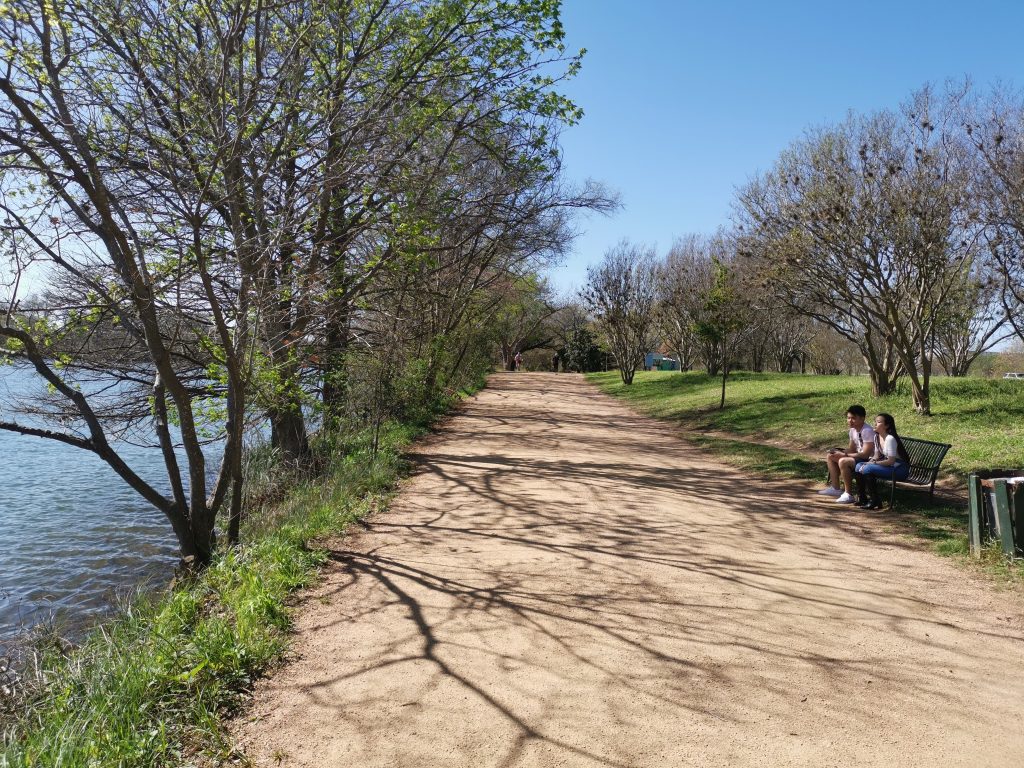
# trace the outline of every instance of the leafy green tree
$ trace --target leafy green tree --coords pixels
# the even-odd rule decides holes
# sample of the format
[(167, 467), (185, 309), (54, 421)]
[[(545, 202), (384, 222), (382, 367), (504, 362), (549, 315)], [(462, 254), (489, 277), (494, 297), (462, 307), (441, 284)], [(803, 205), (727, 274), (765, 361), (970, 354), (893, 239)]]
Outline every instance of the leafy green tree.
[[(700, 314), (694, 319), (693, 328), (694, 333), (716, 349), (721, 365), (721, 394), (719, 409), (725, 408), (726, 384), (733, 358), (749, 327), (750, 319), (748, 299), (738, 285), (737, 275), (721, 255), (712, 255), (713, 281), (710, 289), (704, 296)], [(725, 243), (720, 238), (717, 243), (720, 249)]]
[(532, 275), (511, 280), (505, 285), (504, 300), (493, 315), (491, 324), (497, 339), (503, 368), (513, 371), (515, 354), (549, 346), (553, 337), (545, 322), (556, 312), (547, 285), (540, 278)]
[[(565, 53), (557, 2), (478, 3), (473, 0), (350, 0), (312, 4), (289, 0), (274, 5), (190, 0), (180, 3), (12, 0), (0, 21), (0, 41), (7, 69), (0, 81), (0, 200), (14, 276), (46, 261), (62, 276), (44, 305), (32, 307), (46, 322), (24, 324), (16, 278), (3, 298), (10, 309), (0, 330), (6, 355), (29, 361), (65, 402), (57, 423), (70, 414), (82, 428), (34, 432), (8, 419), (0, 427), (56, 439), (94, 451), (172, 522), (184, 555), (202, 565), (212, 556), (217, 513), (227, 502), (229, 539), (236, 539), (240, 517), (242, 433), (250, 413), (267, 414), (280, 456), (296, 464), (308, 460), (306, 414), (315, 403), (317, 374), (323, 375), (322, 405), (326, 414), (345, 413), (351, 352), (391, 355), (430, 395), (479, 362), (491, 322), (509, 306), (501, 288), (534, 272), (565, 247), (572, 209), (604, 204), (594, 189), (570, 190), (561, 183), (558, 128), (579, 118), (579, 110), (555, 88), (579, 67), (579, 56)], [(163, 449), (171, 491), (159, 494), (119, 459), (107, 434), (127, 419)], [(95, 408), (77, 387), (85, 370), (117, 375), (132, 397), (116, 411)], [(204, 448), (211, 428), (225, 441), (221, 471), (211, 483)], [(89, 325), (103, 328), (105, 362)], [(107, 341), (127, 338), (117, 362)], [(376, 402), (402, 394), (371, 388)], [(187, 457), (179, 467), (176, 442)]]
[(600, 370), (602, 365), (602, 352), (596, 341), (595, 337), (588, 327), (583, 325), (570, 331), (568, 335), (564, 352), (566, 366), (568, 370), (582, 373)]
[[(104, 7), (17, 0), (8, 4), (0, 21), (0, 41), (7, 69), (0, 79), (0, 142), (3, 146), (0, 199), (16, 271), (30, 264), (46, 263), (57, 277), (51, 296), (66, 297), (56, 306), (45, 306), (47, 322), (26, 327), (8, 312), (0, 329), (8, 354), (28, 362), (58, 396), (50, 428), (29, 427), (15, 420), (0, 421), (0, 428), (63, 442), (96, 453), (132, 488), (167, 516), (186, 561), (202, 566), (211, 558), (215, 543), (215, 520), (226, 501), (232, 522), (240, 516), (242, 435), (250, 325), (246, 291), (235, 289), (233, 264), (220, 258), (229, 250), (210, 236), (203, 221), (207, 208), (192, 186), (173, 186), (164, 165), (188, 143), (187, 133), (165, 138), (165, 153), (149, 134), (160, 126), (159, 114), (146, 114), (137, 99), (146, 87), (110, 46)], [(55, 343), (79, 335), (99, 319), (118, 324), (133, 341), (131, 376), (112, 364), (103, 372), (85, 347), (67, 358), (53, 356)], [(111, 436), (144, 423), (163, 456), (170, 490), (164, 494), (137, 474), (120, 455)], [(107, 374), (102, 392), (123, 392), (137, 402), (139, 388), (146, 387), (150, 406), (142, 413), (129, 402), (117, 405), (87, 395), (81, 380), (83, 370)], [(212, 397), (223, 411), (221, 471), (210, 481), (204, 447)], [(9, 306), (17, 305), (17, 284), (10, 286)]]

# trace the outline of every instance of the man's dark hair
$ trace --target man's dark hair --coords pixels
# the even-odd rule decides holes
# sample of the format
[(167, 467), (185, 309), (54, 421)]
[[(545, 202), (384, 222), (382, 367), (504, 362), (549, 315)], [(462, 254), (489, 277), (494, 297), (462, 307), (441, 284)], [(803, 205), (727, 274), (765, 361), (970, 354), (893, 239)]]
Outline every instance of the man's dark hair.
[(863, 406), (858, 404), (854, 404), (847, 409), (847, 413), (851, 414), (855, 416), (863, 418), (866, 417), (866, 411)]

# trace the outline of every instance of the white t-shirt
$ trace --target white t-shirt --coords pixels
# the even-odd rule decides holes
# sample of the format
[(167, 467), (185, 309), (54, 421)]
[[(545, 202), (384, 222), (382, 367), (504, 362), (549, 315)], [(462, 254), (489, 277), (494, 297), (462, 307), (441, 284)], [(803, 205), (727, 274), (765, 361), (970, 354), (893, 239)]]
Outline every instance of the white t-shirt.
[(852, 427), (849, 430), (850, 439), (856, 448), (856, 453), (862, 453), (866, 443), (874, 443), (876, 439), (876, 434), (872, 427), (866, 423), (859, 429)]
[[(888, 459), (895, 459), (897, 465), (904, 463), (899, 454), (897, 441), (895, 435), (889, 434), (885, 438), (883, 443), (879, 447), (881, 450), (881, 457)], [(876, 448), (876, 455), (878, 455), (878, 448)]]

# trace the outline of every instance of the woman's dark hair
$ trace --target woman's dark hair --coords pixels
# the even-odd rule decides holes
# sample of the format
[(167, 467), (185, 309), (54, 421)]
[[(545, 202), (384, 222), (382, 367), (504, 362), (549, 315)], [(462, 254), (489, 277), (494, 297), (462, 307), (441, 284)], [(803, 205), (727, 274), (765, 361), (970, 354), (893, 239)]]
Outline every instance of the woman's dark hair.
[(886, 425), (889, 434), (893, 435), (896, 440), (898, 453), (901, 459), (909, 464), (910, 460), (909, 455), (897, 431), (894, 418), (891, 414), (885, 413), (880, 413), (876, 415), (882, 419)]

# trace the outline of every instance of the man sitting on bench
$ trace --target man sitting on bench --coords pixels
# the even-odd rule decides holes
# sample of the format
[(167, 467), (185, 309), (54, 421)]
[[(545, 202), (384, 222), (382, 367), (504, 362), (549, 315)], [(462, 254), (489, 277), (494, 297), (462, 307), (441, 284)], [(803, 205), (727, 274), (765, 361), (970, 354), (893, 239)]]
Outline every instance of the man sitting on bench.
[[(821, 495), (836, 497), (836, 503), (853, 504), (856, 500), (853, 491), (853, 473), (857, 462), (869, 460), (875, 451), (875, 431), (865, 423), (866, 409), (858, 403), (850, 406), (846, 413), (846, 417), (849, 430), (849, 443), (846, 449), (834, 447), (829, 449), (826, 455), (829, 477), (827, 487), (817, 492)], [(844, 490), (840, 490), (840, 480)]]

